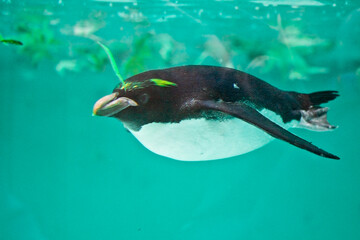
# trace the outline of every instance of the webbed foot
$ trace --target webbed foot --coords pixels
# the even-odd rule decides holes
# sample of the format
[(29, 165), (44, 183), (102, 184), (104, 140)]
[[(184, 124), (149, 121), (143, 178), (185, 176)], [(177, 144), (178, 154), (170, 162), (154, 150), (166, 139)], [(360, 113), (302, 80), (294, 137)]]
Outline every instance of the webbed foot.
[(327, 113), (329, 109), (328, 107), (323, 107), (325, 108), (311, 108), (308, 110), (300, 110), (301, 114), (301, 117), (299, 125), (302, 127), (312, 130), (317, 131), (327, 131), (332, 130), (337, 128), (337, 126), (332, 125), (328, 122), (327, 117)]

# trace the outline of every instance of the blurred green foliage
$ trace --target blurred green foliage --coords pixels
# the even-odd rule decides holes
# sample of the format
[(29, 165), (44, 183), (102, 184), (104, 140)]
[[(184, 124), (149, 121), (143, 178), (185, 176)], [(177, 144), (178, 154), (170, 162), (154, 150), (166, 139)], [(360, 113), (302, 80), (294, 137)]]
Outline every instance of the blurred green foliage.
[[(104, 70), (106, 66), (109, 62), (108, 58), (105, 52), (100, 48), (98, 48), (95, 42), (89, 42), (92, 44), (87, 44), (85, 45), (72, 47), (71, 52), (71, 58), (67, 59), (63, 59), (58, 62), (56, 66), (56, 70), (60, 75), (64, 75), (68, 73), (73, 72), (80, 73), (78, 72), (86, 71), (99, 72)], [(128, 45), (117, 42), (112, 42), (109, 46), (116, 54), (116, 59), (121, 59), (125, 57), (123, 55), (127, 48)]]
[(331, 44), (330, 42), (305, 33), (301, 30), (299, 26), (290, 25), (285, 27), (286, 28), (279, 27), (278, 32), (278, 38), (279, 40), (272, 44), (270, 48), (266, 50), (264, 55), (268, 58), (263, 71), (268, 72), (274, 70), (280, 70), (283, 78), (291, 80), (308, 80), (309, 75), (326, 73), (329, 70), (324, 67), (316, 66), (310, 61), (312, 56), (326, 49), (331, 49)]
[[(60, 27), (53, 27), (59, 22), (46, 15), (31, 16), (27, 15), (21, 16), (15, 27), (18, 34), (17, 38), (23, 40), (24, 46), (18, 51), (27, 57), (34, 67), (43, 59), (48, 59), (54, 56), (64, 58), (57, 60), (56, 70), (61, 76), (69, 72), (94, 71), (103, 71), (109, 62), (106, 55), (100, 47), (96, 47), (94, 41), (101, 41), (111, 49), (118, 64), (120, 72), (127, 77), (150, 69), (171, 67), (176, 65), (195, 64), (215, 64), (250, 72), (258, 72), (262, 74), (274, 74), (283, 81), (308, 80), (312, 75), (329, 73), (329, 69), (319, 61), (314, 61), (314, 56), (329, 54), (334, 48), (335, 43), (306, 32), (302, 27), (293, 22), (288, 24), (283, 22), (279, 15), (275, 23), (269, 24), (269, 30), (273, 31), (274, 37), (272, 41), (265, 41), (261, 38), (248, 40), (245, 36), (231, 35), (218, 36), (214, 35), (204, 35), (200, 50), (197, 57), (192, 53), (192, 58), (189, 57), (189, 49), (195, 49), (199, 46), (187, 46), (183, 43), (176, 41), (171, 35), (164, 33), (157, 33), (151, 30), (136, 32), (130, 36), (122, 36), (118, 39), (105, 41), (95, 33), (106, 26), (106, 14), (100, 11), (93, 11), (84, 19), (79, 20), (73, 25), (67, 25)], [(144, 26), (150, 21), (136, 9), (127, 8), (117, 14), (121, 19), (134, 25)], [(69, 51), (61, 51), (64, 56), (54, 53), (65, 46)], [(60, 34), (68, 36), (68, 39), (59, 38)], [(119, 26), (120, 34), (123, 26)]]
[(73, 25), (66, 25), (60, 29), (60, 32), (65, 35), (89, 38), (95, 41), (99, 41), (103, 40), (99, 37), (95, 35), (95, 33), (106, 26), (106, 22), (105, 19), (107, 15), (105, 12), (101, 11), (92, 11), (89, 15), (87, 19), (83, 19), (78, 21)]
[(224, 40), (226, 47), (233, 57), (238, 56), (243, 56), (247, 60), (241, 65), (235, 65), (236, 68), (247, 71), (255, 69), (264, 74), (277, 72), (283, 80), (308, 80), (312, 74), (323, 74), (328, 72), (327, 68), (323, 66), (318, 66), (312, 62), (312, 58), (318, 54), (332, 51), (334, 44), (331, 42), (303, 32), (299, 26), (290, 25), (283, 28), (282, 26), (274, 27), (274, 29), (277, 33), (277, 38), (272, 41), (264, 41), (260, 40), (254, 41), (249, 41), (243, 38), (236, 36), (227, 36)]
[(20, 15), (15, 30), (19, 37), (23, 41), (24, 45), (19, 51), (24, 55), (30, 59), (31, 63), (35, 66), (41, 61), (48, 58), (52, 57), (55, 50), (55, 46), (59, 46), (61, 42), (55, 35), (54, 29), (50, 24), (50, 17), (43, 15)]
[(143, 35), (134, 40), (134, 42), (131, 48), (132, 50), (127, 60), (125, 60), (123, 69), (126, 75), (133, 75), (144, 71), (146, 66), (146, 61), (151, 59), (152, 57), (156, 57), (151, 55), (151, 49), (148, 43), (149, 39), (153, 36), (149, 33), (147, 33)]
[(126, 76), (137, 74), (146, 70), (154, 68), (162, 68), (169, 67), (180, 64), (185, 64), (187, 59), (187, 55), (184, 45), (174, 40), (170, 35), (166, 34), (156, 34), (151, 32), (147, 32), (147, 33), (134, 37), (126, 57), (122, 64), (122, 69)]

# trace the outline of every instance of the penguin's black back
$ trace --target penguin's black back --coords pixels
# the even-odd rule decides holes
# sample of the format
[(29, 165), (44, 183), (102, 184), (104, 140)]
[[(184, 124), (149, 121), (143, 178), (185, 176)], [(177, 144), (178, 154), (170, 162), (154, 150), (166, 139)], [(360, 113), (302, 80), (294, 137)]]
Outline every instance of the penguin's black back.
[(285, 123), (294, 119), (299, 120), (300, 116), (299, 110), (305, 105), (312, 106), (307, 94), (283, 91), (251, 75), (244, 72), (229, 68), (212, 66), (189, 65), (158, 70), (153, 70), (141, 73), (128, 78), (125, 82), (142, 82), (151, 79), (162, 79), (176, 84), (176, 86), (166, 87), (152, 86), (142, 89), (125, 92), (119, 89), (114, 89), (122, 95), (128, 97), (137, 101), (141, 101), (140, 97), (146, 94), (150, 96), (147, 105), (127, 109), (114, 116), (125, 122), (136, 122), (137, 127), (150, 122), (178, 122), (184, 119), (204, 117), (213, 118), (218, 116), (222, 117), (224, 115), (200, 109), (186, 108), (186, 104), (194, 100), (206, 100), (230, 102), (236, 102), (241, 101), (259, 110), (265, 108), (270, 110), (280, 115)]

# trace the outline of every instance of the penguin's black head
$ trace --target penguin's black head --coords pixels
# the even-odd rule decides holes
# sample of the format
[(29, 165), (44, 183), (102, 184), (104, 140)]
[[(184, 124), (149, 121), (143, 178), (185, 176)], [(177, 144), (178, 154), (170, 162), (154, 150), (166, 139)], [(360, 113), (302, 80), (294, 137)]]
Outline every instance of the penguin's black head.
[(98, 100), (93, 107), (93, 115), (100, 116), (114, 117), (120, 120), (128, 126), (137, 128), (149, 122), (160, 122), (173, 121), (175, 111), (178, 105), (177, 100), (175, 96), (177, 91), (177, 84), (160, 79), (147, 79), (140, 81), (127, 81), (114, 89), (112, 94), (107, 95)]

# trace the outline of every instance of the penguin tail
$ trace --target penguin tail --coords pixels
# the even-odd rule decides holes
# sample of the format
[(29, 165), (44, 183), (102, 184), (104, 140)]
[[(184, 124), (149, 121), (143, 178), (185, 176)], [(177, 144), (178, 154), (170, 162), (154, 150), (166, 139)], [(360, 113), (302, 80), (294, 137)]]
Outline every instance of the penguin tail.
[(309, 100), (310, 107), (313, 106), (318, 106), (321, 104), (326, 103), (338, 97), (339, 95), (338, 91), (319, 91), (321, 92), (316, 92), (308, 94), (304, 94), (302, 95), (307, 95), (309, 99), (308, 102)]
[(319, 91), (321, 92), (316, 92), (308, 94), (298, 94), (297, 97), (299, 101), (301, 106), (300, 113), (301, 117), (300, 118), (299, 127), (307, 128), (308, 129), (318, 131), (327, 131), (332, 130), (337, 128), (337, 126), (332, 125), (328, 122), (327, 117), (327, 113), (329, 109), (328, 107), (321, 107), (320, 105), (328, 102), (338, 97), (339, 95), (337, 91)]

